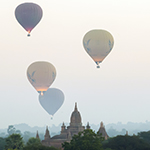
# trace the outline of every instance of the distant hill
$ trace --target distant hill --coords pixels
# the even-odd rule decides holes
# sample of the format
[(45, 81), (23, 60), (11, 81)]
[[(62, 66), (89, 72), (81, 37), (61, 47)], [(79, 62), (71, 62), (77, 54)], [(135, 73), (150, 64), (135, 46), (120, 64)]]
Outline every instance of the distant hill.
[[(149, 131), (150, 129), (150, 122), (147, 121), (144, 123), (141, 122), (139, 123), (128, 122), (127, 124), (123, 124), (120, 122), (119, 122), (116, 124), (113, 123), (105, 125), (104, 123), (107, 132), (110, 137), (112, 137), (118, 135), (125, 135), (127, 130), (129, 134), (130, 135), (137, 134), (139, 132), (145, 131)], [(22, 134), (23, 133), (26, 131), (33, 132), (31, 133), (36, 133), (38, 131), (40, 133), (45, 134), (46, 127), (39, 127), (37, 126), (31, 127), (27, 124), (24, 123), (20, 124), (16, 124), (12, 125), (14, 126), (16, 130), (20, 130)], [(50, 127), (49, 128), (51, 136), (58, 134), (59, 134), (61, 130), (61, 126), (62, 124), (57, 125), (59, 126), (55, 126), (54, 124)], [(93, 129), (96, 133), (100, 127), (100, 124), (96, 125), (94, 124), (90, 124), (92, 130)], [(7, 135), (7, 128), (3, 129), (0, 129), (0, 133), (1, 133), (5, 132)], [(66, 126), (69, 124), (65, 123)]]
[[(27, 124), (24, 123), (20, 124), (16, 124), (12, 125), (17, 129), (15, 130), (19, 130), (23, 133), (26, 131), (33, 132), (37, 132), (38, 131), (40, 133), (45, 133), (46, 127), (39, 127), (37, 126), (31, 127)], [(57, 125), (59, 126), (52, 125), (52, 127), (49, 127), (51, 133), (52, 132), (59, 132), (61, 128), (61, 124)], [(7, 128), (3, 129), (0, 129), (0, 132), (5, 132), (6, 133), (7, 132)]]

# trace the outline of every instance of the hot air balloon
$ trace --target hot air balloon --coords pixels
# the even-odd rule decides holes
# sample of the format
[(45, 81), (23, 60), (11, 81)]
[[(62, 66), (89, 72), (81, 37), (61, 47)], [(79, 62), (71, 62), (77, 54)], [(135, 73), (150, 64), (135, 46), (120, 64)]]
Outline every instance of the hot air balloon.
[(18, 6), (17, 7), (15, 10), (15, 16), (17, 20), (24, 29), (28, 32), (28, 36), (30, 36), (30, 33), (34, 27), (38, 24), (42, 17), (43, 13), (43, 12), (40, 6), (34, 3), (24, 3), (22, 4), (21, 4)]
[(96, 29), (98, 30), (92, 30), (86, 33), (83, 39), (83, 44), (84, 48), (86, 51), (95, 62), (97, 64), (97, 68), (100, 68), (99, 63), (101, 63), (104, 59), (110, 52), (112, 49), (114, 44), (114, 40), (113, 37), (108, 31), (104, 30)]
[(27, 72), (27, 77), (29, 81), (36, 90), (36, 91), (42, 95), (43, 95), (44, 92), (47, 91), (47, 90), (51, 84), (52, 84), (55, 79), (56, 75), (56, 70), (55, 68), (51, 63), (42, 61), (38, 61), (33, 63), (28, 67)]
[(39, 101), (41, 105), (45, 110), (47, 113), (53, 116), (58, 110), (62, 105), (64, 101), (64, 95), (62, 91), (56, 88), (50, 88), (44, 93), (43, 97), (42, 95), (39, 95)]

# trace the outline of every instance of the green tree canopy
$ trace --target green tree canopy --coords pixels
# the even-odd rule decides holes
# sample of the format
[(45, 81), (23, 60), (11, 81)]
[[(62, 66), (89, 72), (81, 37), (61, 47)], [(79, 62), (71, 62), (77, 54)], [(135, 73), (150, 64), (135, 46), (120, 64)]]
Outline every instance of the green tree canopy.
[(23, 139), (26, 144), (27, 142), (31, 137), (32, 133), (31, 135), (31, 132), (27, 131), (25, 131), (23, 135)]
[(23, 140), (20, 134), (13, 134), (9, 136), (5, 139), (6, 145), (5, 143), (5, 148), (6, 150), (11, 149), (15, 150), (14, 149), (22, 150), (24, 145)]
[(26, 145), (23, 150), (58, 150), (56, 148), (52, 147), (47, 147), (42, 145), (40, 139), (34, 138), (30, 138), (26, 144)]
[(41, 143), (40, 139), (38, 139), (33, 137), (29, 139), (26, 145), (29, 146), (37, 145), (41, 145)]
[(121, 135), (116, 137), (106, 140), (108, 141), (106, 142), (104, 142), (103, 147), (106, 148), (111, 148), (113, 150), (150, 150), (150, 146), (149, 144), (145, 142), (137, 136), (126, 136), (128, 135), (122, 136)]
[(73, 139), (69, 142), (71, 143), (65, 142), (63, 143), (62, 146), (64, 149), (65, 150), (102, 150), (103, 148), (102, 149), (102, 144), (101, 144), (104, 139), (105, 138), (100, 137), (102, 136), (100, 135), (97, 133), (96, 133), (90, 129), (87, 129), (83, 131), (78, 133), (78, 135), (75, 135), (71, 138)]
[(22, 149), (25, 150), (59, 150), (53, 147), (48, 147), (41, 145), (28, 145), (27, 147), (27, 145)]
[(145, 141), (145, 142), (150, 143), (150, 131), (146, 131), (148, 132), (142, 132), (138, 133), (138, 136)]
[(0, 150), (4, 150), (5, 146), (5, 139), (1, 137), (0, 138)]

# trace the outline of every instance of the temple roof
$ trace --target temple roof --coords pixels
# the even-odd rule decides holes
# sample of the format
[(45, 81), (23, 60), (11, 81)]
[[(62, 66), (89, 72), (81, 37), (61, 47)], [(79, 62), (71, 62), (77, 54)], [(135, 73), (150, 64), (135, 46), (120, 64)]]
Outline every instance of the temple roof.
[(103, 135), (101, 136), (106, 138), (104, 139), (106, 139), (110, 136), (108, 136), (104, 126), (103, 123), (104, 122), (101, 122), (99, 131), (98, 132), (98, 133)]
[(52, 139), (67, 139), (67, 134), (59, 134), (61, 135), (56, 135), (51, 138)]
[(75, 103), (75, 107), (74, 111), (73, 111), (70, 119), (70, 123), (81, 123), (81, 117), (80, 113), (77, 108), (77, 103)]

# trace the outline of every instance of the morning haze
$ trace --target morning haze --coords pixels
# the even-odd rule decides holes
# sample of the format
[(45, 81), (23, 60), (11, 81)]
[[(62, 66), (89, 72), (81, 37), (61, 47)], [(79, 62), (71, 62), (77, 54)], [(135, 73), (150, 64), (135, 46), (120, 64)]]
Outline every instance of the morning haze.
[[(6, 128), (10, 125), (25, 123), (32, 127), (36, 126), (43, 127), (55, 125), (56, 126), (63, 122), (69, 123), (69, 118), (75, 102), (77, 102), (79, 110), (82, 114), (82, 121), (85, 125), (87, 122), (98, 125), (103, 121), (107, 129), (111, 128), (110, 124), (116, 124), (121, 121), (123, 126), (125, 124), (125, 130), (128, 122), (132, 122), (136, 127), (136, 124), (149, 124), (149, 107), (150, 103), (149, 99), (150, 77), (149, 65), (150, 47), (149, 43), (150, 25), (149, 17), (150, 11), (149, 6), (150, 0), (125, 0), (121, 1), (115, 0), (107, 0), (103, 1), (99, 0), (73, 1), (66, 0), (62, 1), (55, 1), (39, 0), (33, 1), (41, 6), (43, 10), (43, 17), (40, 22), (31, 33), (31, 37), (27, 37), (27, 33), (18, 23), (14, 15), (15, 8), (21, 3), (26, 2), (17, 0), (11, 1), (6, 0), (1, 3), (1, 36), (0, 40), (1, 58), (1, 72), (0, 77), (1, 88), (0, 86), (1, 93), (0, 97), (1, 101), (1, 111), (0, 116), (1, 120), (0, 129)], [(61, 108), (57, 111), (52, 120), (48, 113), (41, 107), (38, 98), (38, 94), (27, 79), (26, 72), (29, 65), (36, 61), (47, 61), (51, 63), (55, 66), (57, 73), (56, 78), (51, 87), (61, 89), (65, 96), (65, 100)], [(103, 29), (108, 31), (114, 36), (114, 47), (110, 53), (100, 65), (101, 69), (97, 69), (95, 63), (87, 54), (83, 47), (82, 42), (83, 37), (88, 31), (94, 29)], [(147, 130), (149, 129), (141, 127), (136, 129)], [(119, 130), (117, 125), (114, 129)], [(120, 127), (119, 133), (122, 130)]]

